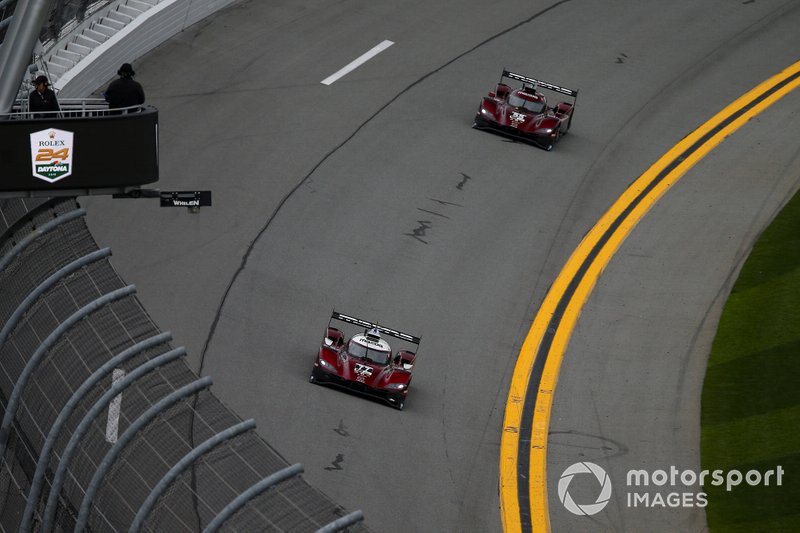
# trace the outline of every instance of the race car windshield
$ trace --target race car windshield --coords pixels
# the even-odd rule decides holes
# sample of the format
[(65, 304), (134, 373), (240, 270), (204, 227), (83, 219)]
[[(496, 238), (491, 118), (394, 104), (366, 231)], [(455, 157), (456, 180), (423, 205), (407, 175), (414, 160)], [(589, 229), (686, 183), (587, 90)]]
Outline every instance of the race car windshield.
[(538, 101), (533, 101), (527, 100), (516, 95), (513, 94), (508, 97), (508, 104), (514, 107), (522, 108), (533, 113), (541, 113), (545, 106), (544, 102)]
[(378, 364), (384, 365), (388, 364), (390, 352), (369, 348), (356, 342), (351, 342), (348, 348), (348, 353), (353, 357), (365, 359)]

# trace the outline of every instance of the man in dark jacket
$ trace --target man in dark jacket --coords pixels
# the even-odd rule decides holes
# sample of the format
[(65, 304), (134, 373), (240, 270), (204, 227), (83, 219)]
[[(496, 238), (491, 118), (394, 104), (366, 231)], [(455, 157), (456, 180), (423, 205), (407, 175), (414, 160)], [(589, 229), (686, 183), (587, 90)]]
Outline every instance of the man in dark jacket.
[(124, 63), (118, 71), (119, 78), (111, 83), (103, 95), (108, 103), (110, 108), (115, 109), (139, 105), (144, 103), (145, 97), (142, 85), (132, 78), (135, 74), (130, 63)]
[(49, 83), (46, 76), (40, 75), (33, 82), (35, 89), (29, 94), (29, 110), (34, 113), (33, 118), (56, 118), (56, 113), (41, 113), (49, 111), (61, 111), (54, 91), (49, 88)]

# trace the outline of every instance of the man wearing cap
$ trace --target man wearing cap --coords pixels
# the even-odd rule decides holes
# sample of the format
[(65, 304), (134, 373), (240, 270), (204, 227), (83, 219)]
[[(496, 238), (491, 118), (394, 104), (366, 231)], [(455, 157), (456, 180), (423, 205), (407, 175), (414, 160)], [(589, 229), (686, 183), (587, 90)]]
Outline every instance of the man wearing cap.
[(133, 79), (135, 73), (130, 63), (124, 63), (117, 72), (120, 77), (112, 82), (103, 94), (111, 109), (123, 108), (140, 105), (144, 103), (145, 97), (142, 85)]
[(33, 82), (35, 89), (29, 94), (29, 110), (33, 113), (34, 118), (56, 118), (56, 113), (42, 113), (49, 111), (59, 111), (60, 109), (55, 93), (49, 87), (49, 83), (46, 76), (40, 74)]

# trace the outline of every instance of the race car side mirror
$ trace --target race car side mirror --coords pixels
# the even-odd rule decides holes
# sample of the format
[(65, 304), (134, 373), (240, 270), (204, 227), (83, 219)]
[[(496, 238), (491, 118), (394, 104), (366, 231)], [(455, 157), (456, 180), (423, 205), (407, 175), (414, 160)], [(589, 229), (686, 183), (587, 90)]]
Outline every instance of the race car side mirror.
[(488, 94), (488, 95), (490, 98), (494, 98), (496, 97), (496, 93), (494, 91), (490, 91)]
[(413, 366), (415, 359), (415, 353), (413, 352), (403, 350), (398, 352), (394, 359), (394, 363), (398, 366), (402, 366), (406, 370), (410, 370)]
[(324, 339), (324, 344), (329, 347), (333, 347), (336, 348), (341, 347), (344, 343), (344, 337), (342, 332), (336, 328), (332, 327), (328, 327)]

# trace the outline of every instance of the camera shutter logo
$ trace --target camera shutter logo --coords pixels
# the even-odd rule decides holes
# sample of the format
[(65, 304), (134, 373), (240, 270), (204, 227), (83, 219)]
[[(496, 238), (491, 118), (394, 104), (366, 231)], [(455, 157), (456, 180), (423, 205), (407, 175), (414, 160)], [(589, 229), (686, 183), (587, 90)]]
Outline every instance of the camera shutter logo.
[[(608, 503), (611, 497), (612, 487), (609, 477), (603, 468), (591, 462), (579, 462), (568, 467), (563, 473), (558, 484), (558, 491), (559, 499), (567, 510), (576, 515), (589, 516), (599, 513)], [(569, 485), (576, 474), (593, 474), (601, 486), (601, 491), (595, 502), (590, 504), (578, 504), (573, 500), (568, 491)]]
[(71, 175), (73, 168), (73, 132), (50, 128), (30, 134), (32, 174), (36, 178), (53, 183)]

